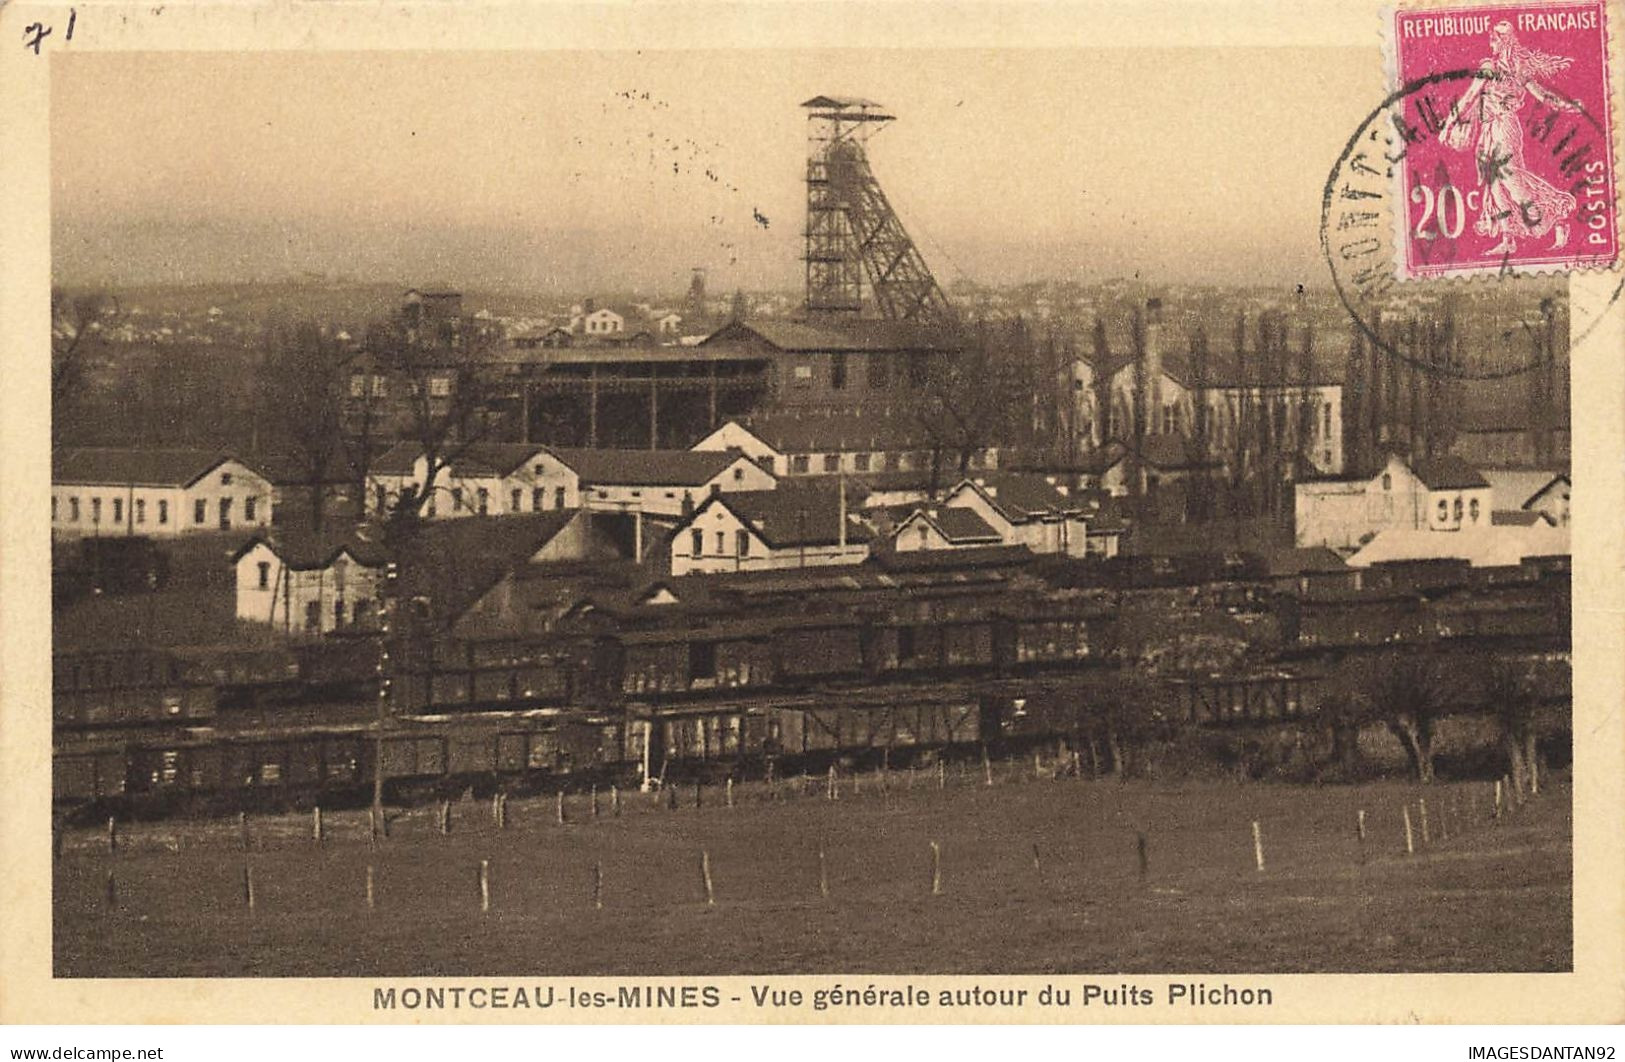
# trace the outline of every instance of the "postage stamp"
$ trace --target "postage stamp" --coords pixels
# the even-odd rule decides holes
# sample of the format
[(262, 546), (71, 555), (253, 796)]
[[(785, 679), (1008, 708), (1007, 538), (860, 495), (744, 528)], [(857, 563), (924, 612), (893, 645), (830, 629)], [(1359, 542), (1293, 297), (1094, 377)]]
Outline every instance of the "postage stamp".
[(1619, 255), (1617, 172), (1609, 91), (1607, 6), (1603, 0), (1401, 8), (1390, 13), (1386, 27), (1397, 90), (1409, 99), (1396, 121), (1406, 146), (1395, 172), (1399, 230), (1396, 253), (1399, 279), (1497, 272), (1566, 272), (1614, 265)]

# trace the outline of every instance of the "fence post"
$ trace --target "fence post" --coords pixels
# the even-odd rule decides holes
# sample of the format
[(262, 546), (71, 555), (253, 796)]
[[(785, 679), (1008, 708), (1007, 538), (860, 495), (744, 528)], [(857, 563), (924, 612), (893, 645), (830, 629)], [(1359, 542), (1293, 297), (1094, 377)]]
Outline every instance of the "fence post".
[(1493, 818), (1497, 823), (1501, 819), (1503, 812), (1503, 802), (1504, 798), (1503, 789), (1503, 783), (1501, 779), (1497, 779), (1494, 784), (1494, 799)]
[(366, 866), (365, 881), (365, 893), (366, 905), (369, 911), (375, 909), (375, 875), (374, 866), (370, 863)]
[(556, 795), (556, 821), (558, 825), (564, 825), (566, 821), (565, 802), (563, 789), (560, 789)]
[(1439, 798), (1439, 817), (1440, 837), (1441, 841), (1448, 841), (1451, 807), (1450, 798), (1448, 792)]
[(1366, 811), (1362, 808), (1357, 811), (1357, 834), (1361, 864), (1365, 863), (1367, 858), (1366, 843)]
[(251, 845), (250, 843), (251, 839), (246, 811), (239, 811), (238, 819), (240, 843), (241, 851), (246, 852), (250, 850)]
[(619, 817), (621, 813), (621, 803), (619, 790), (617, 784), (611, 783), (611, 811), (612, 817)]
[(701, 779), (696, 778), (694, 785), (694, 807), (699, 810), (702, 806), (702, 789), (703, 783)]
[(110, 815), (107, 820), (106, 832), (107, 838), (107, 845), (109, 853), (116, 853), (119, 843), (117, 823), (116, 817)]
[(939, 757), (937, 761), (937, 787), (939, 791), (945, 789), (946, 781), (946, 770), (945, 761)]
[(489, 863), (488, 859), (481, 859), (478, 869), (478, 883), (480, 903), (480, 908), (482, 913), (488, 912), (490, 908), (490, 894)]
[(1259, 873), (1265, 872), (1265, 861), (1262, 843), (1260, 823), (1255, 819), (1251, 824), (1256, 868)]
[(104, 906), (109, 911), (116, 910), (118, 903), (118, 892), (115, 871), (111, 867), (105, 873), (104, 894)]
[(602, 894), (603, 875), (601, 861), (595, 861), (593, 867), (592, 890), (592, 897), (594, 908), (600, 911), (603, 907)]
[(244, 860), (242, 877), (243, 895), (245, 905), (250, 912), (256, 908), (256, 892), (252, 864), (246, 859)]
[(707, 906), (714, 906), (714, 891), (710, 859), (708, 850), (702, 850), (701, 866), (702, 876)]
[(596, 821), (600, 816), (600, 810), (598, 788), (595, 782), (591, 787), (590, 794), (591, 817)]
[(831, 763), (828, 769), (827, 776), (827, 788), (826, 795), (827, 799), (832, 801), (837, 799), (837, 792), (836, 769), (835, 765)]
[(324, 842), (324, 830), (323, 815), (321, 806), (318, 802), (312, 809), (312, 841), (318, 845)]
[(1137, 850), (1139, 879), (1143, 884), (1148, 878), (1149, 867), (1148, 848), (1148, 835), (1143, 831), (1137, 831)]
[(1421, 831), (1421, 838), (1424, 845), (1431, 844), (1431, 838), (1429, 824), (1429, 818), (1425, 798), (1419, 798), (1419, 815)]
[(1041, 876), (1042, 870), (1040, 851), (1038, 844), (1036, 842), (1032, 844), (1032, 861), (1035, 873)]
[(826, 858), (824, 849), (821, 845), (818, 850), (818, 864), (819, 890), (820, 896), (827, 899), (829, 895), (829, 887), (827, 875)]
[(726, 779), (725, 788), (725, 801), (726, 807), (730, 809), (734, 807), (734, 780), (731, 775)]
[(1402, 807), (1402, 813), (1404, 824), (1405, 842), (1407, 855), (1414, 855), (1414, 841), (1411, 820), (1408, 803)]
[(982, 764), (984, 773), (986, 787), (992, 787), (994, 783), (988, 751), (985, 742), (982, 746)]
[(933, 896), (941, 895), (942, 891), (941, 884), (941, 856), (939, 843), (933, 839), (930, 843), (932, 861), (932, 877), (931, 892)]

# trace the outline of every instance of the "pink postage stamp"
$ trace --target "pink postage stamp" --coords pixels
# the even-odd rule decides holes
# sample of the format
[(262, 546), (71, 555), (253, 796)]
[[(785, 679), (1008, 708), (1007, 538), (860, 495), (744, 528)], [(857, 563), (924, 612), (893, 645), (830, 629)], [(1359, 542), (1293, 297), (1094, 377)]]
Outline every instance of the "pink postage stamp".
[(1397, 254), (1401, 279), (1493, 272), (1559, 272), (1611, 266), (1618, 260), (1619, 234), (1606, 0), (1533, 0), (1516, 4), (1402, 8), (1392, 13), (1388, 28), (1403, 110), (1395, 119), (1406, 145), (1395, 175), (1403, 216)]

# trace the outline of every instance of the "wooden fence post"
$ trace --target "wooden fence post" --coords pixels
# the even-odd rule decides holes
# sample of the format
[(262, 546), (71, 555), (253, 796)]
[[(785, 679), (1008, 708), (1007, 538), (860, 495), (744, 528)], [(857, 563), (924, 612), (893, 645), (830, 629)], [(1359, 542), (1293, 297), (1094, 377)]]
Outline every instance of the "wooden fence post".
[(620, 792), (617, 785), (612, 782), (611, 789), (611, 811), (612, 817), (620, 818), (621, 810)]
[(1407, 855), (1414, 855), (1414, 841), (1411, 820), (1408, 803), (1402, 807), (1402, 813), (1404, 824), (1405, 842)]
[(250, 833), (246, 811), (240, 811), (238, 817), (240, 844), (241, 851), (246, 852), (250, 850), (251, 844)]
[(603, 908), (602, 894), (603, 876), (601, 861), (595, 861), (593, 866), (592, 889), (592, 900), (595, 909), (599, 910)]
[(247, 909), (253, 911), (256, 906), (256, 894), (253, 870), (252, 864), (245, 858), (243, 866), (242, 882), (244, 903)]
[(118, 902), (118, 891), (115, 871), (111, 868), (106, 870), (104, 886), (104, 906), (109, 911), (117, 910)]
[(312, 837), (313, 843), (319, 844), (323, 843), (325, 836), (322, 808), (319, 803), (312, 808)]
[(941, 856), (939, 843), (934, 840), (929, 843), (932, 859), (932, 877), (931, 892), (933, 896), (941, 895), (942, 891), (941, 882)]
[(1365, 863), (1367, 859), (1366, 841), (1367, 837), (1366, 826), (1366, 812), (1363, 808), (1357, 811), (1357, 835), (1361, 864)]
[(837, 799), (836, 767), (833, 763), (828, 767), (826, 798), (831, 801)]
[(992, 787), (994, 783), (988, 751), (985, 742), (982, 746), (982, 764), (984, 773), (986, 787)]
[(696, 778), (694, 785), (694, 807), (699, 810), (702, 806), (702, 791), (703, 783), (701, 779)]
[(1041, 780), (1042, 776), (1041, 757), (1041, 753), (1035, 749), (1033, 759), (1034, 781)]
[(485, 859), (480, 859), (477, 876), (480, 902), (480, 908), (482, 913), (488, 912), (490, 908), (490, 894), (489, 861)]
[(556, 823), (563, 826), (566, 822), (566, 817), (564, 792), (561, 788), (556, 795)]
[(946, 781), (946, 770), (945, 761), (940, 758), (937, 761), (937, 787), (939, 791), (945, 789)]
[(365, 881), (365, 893), (366, 905), (369, 911), (374, 910), (376, 906), (375, 893), (375, 875), (374, 866), (370, 863), (366, 866)]
[(1501, 779), (1497, 779), (1494, 784), (1493, 818), (1497, 823), (1501, 819), (1503, 812), (1503, 784)]
[(591, 787), (590, 794), (591, 817), (596, 821), (600, 816), (600, 810), (598, 788), (595, 782)]
[(1419, 798), (1419, 815), (1422, 843), (1426, 845), (1431, 843), (1431, 838), (1429, 824), (1429, 818), (1425, 798)]
[(1262, 843), (1260, 823), (1255, 819), (1251, 824), (1256, 868), (1259, 873), (1265, 872), (1265, 861)]
[(1439, 824), (1441, 841), (1448, 841), (1451, 805), (1448, 792), (1439, 798)]
[(829, 895), (829, 887), (827, 874), (826, 859), (824, 848), (820, 846), (818, 850), (818, 880), (820, 896), (827, 899)]
[(110, 853), (116, 853), (119, 845), (118, 830), (116, 817), (110, 815), (107, 820), (106, 832), (107, 840), (107, 848)]
[(1036, 875), (1042, 876), (1042, 868), (1040, 850), (1036, 842), (1032, 844), (1032, 861), (1034, 869)]
[(1149, 867), (1148, 848), (1148, 835), (1143, 831), (1137, 831), (1137, 850), (1139, 879), (1143, 884), (1148, 878)]
[(731, 810), (734, 806), (734, 780), (731, 775), (726, 779), (725, 788), (725, 806)]
[(708, 850), (702, 850), (701, 866), (702, 876), (707, 906), (714, 906), (714, 891), (710, 859)]

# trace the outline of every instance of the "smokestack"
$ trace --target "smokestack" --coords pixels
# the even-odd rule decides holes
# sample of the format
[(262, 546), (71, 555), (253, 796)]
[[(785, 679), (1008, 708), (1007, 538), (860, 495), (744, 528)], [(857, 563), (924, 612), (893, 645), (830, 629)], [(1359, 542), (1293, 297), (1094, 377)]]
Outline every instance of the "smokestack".
[(1163, 312), (1161, 298), (1149, 298), (1146, 304), (1146, 318), (1144, 334), (1144, 362), (1143, 369), (1146, 389), (1145, 430), (1147, 435), (1162, 434), (1162, 396), (1161, 381), (1163, 369), (1161, 352)]

